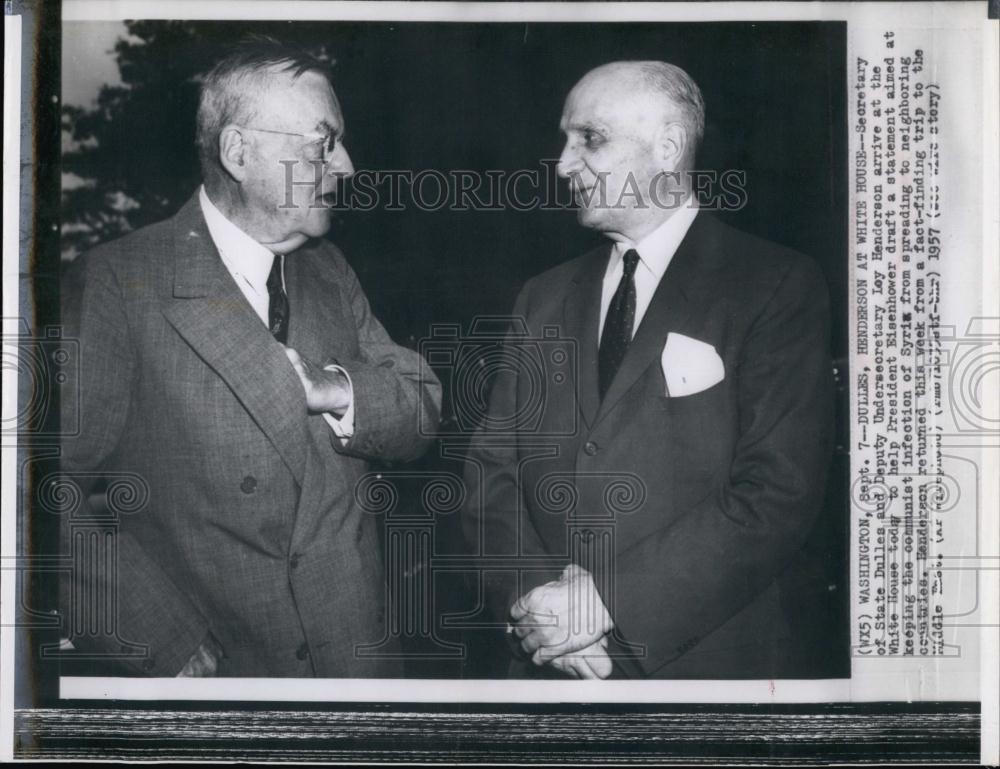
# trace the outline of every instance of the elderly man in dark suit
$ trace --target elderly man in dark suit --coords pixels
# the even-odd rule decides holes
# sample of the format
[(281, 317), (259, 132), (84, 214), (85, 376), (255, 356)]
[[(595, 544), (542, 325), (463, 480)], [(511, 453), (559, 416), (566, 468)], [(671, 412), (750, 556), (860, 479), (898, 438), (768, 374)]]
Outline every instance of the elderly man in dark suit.
[(697, 85), (680, 68), (663, 62), (617, 62), (592, 70), (573, 88), (565, 103), (561, 127), (567, 138), (558, 166), (576, 194), (581, 222), (613, 241), (534, 278), (522, 290), (513, 313), (524, 320), (526, 333), (509, 336), (510, 356), (527, 340), (558, 336), (576, 343), (576, 355), (553, 356), (545, 381), (571, 381), (577, 397), (544, 403), (539, 421), (512, 437), (497, 433), (537, 395), (538, 377), (510, 365), (497, 371), (487, 419), (469, 451), (470, 504), (466, 518), (470, 538), (494, 564), (483, 573), (486, 600), (508, 625), (511, 649), (521, 655), (512, 672), (599, 678), (770, 678), (785, 675), (794, 651), (776, 580), (803, 543), (820, 510), (831, 448), (832, 392), (825, 279), (811, 259), (733, 229), (696, 206), (689, 177), (704, 124), (704, 104)]
[(70, 639), (78, 651), (119, 658), (126, 671), (148, 675), (313, 676), (396, 676), (400, 669), (390, 656), (364, 654), (384, 638), (384, 571), (375, 521), (359, 507), (353, 489), (371, 460), (412, 460), (427, 448), (418, 424), (436, 424), (441, 386), (414, 352), (394, 344), (373, 314), (352, 269), (337, 248), (322, 238), (330, 226), (329, 198), (353, 168), (343, 141), (344, 119), (323, 62), (271, 40), (259, 39), (238, 46), (204, 78), (197, 120), (204, 184), (173, 218), (93, 250), (78, 261), (79, 294), (68, 293), (66, 324), (81, 343), (81, 400), (65, 407), (79, 409), (80, 433), (64, 445), (64, 470), (70, 474), (97, 471), (134, 473), (148, 486), (149, 505), (119, 522), (116, 570), (76, 571), (69, 585), (79, 610), (90, 611), (88, 596), (116, 595), (115, 636), (77, 632)]

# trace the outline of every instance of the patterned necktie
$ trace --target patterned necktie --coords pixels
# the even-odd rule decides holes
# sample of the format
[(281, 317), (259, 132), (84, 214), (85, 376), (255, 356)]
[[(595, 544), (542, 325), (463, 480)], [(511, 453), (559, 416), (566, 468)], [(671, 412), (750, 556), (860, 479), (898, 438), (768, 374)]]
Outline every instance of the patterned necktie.
[(625, 355), (631, 340), (636, 307), (636, 296), (634, 275), (640, 257), (635, 250), (630, 249), (624, 254), (622, 278), (608, 308), (599, 348), (599, 390), (602, 401)]
[(274, 258), (270, 272), (266, 282), (269, 296), (269, 310), (268, 317), (270, 330), (275, 339), (283, 345), (287, 343), (287, 338), (289, 315), (289, 305), (287, 296), (285, 292), (282, 277), (283, 255), (277, 254)]

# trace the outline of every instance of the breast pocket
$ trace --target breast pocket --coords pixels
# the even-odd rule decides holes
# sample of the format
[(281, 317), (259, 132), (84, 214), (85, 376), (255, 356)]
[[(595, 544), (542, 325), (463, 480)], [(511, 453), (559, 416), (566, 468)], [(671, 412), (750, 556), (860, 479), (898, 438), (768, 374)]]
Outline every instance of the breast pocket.
[(690, 395), (680, 396), (667, 396), (661, 393), (655, 396), (656, 407), (660, 410), (679, 417), (707, 412), (727, 411), (727, 389), (724, 382), (720, 382), (707, 389)]
[(731, 458), (737, 433), (737, 414), (732, 392), (728, 382), (724, 380), (703, 391), (687, 396), (667, 397), (661, 388), (651, 387), (645, 399), (645, 411), (652, 440), (654, 434), (670, 445), (672, 455), (679, 470), (691, 480), (701, 476), (714, 477), (723, 470)]
[(728, 412), (729, 384), (728, 377), (701, 391), (684, 396), (667, 396), (666, 391), (666, 383), (661, 369), (657, 366), (647, 380), (646, 398), (648, 406), (654, 410), (673, 416), (682, 417), (721, 411)]

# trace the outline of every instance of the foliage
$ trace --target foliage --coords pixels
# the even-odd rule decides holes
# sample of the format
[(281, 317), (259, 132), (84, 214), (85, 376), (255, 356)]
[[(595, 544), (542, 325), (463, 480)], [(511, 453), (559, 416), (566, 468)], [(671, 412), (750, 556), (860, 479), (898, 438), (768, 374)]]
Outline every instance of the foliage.
[[(260, 24), (175, 21), (128, 21), (127, 36), (119, 39), (113, 49), (123, 84), (102, 86), (94, 109), (68, 105), (63, 107), (62, 125), (65, 137), (61, 168), (71, 182), (64, 186), (62, 198), (63, 255), (70, 258), (94, 245), (172, 215), (196, 189), (200, 176), (194, 141), (199, 75), (211, 67), (225, 47), (249, 32), (273, 31)], [(322, 46), (308, 39), (292, 41), (321, 53)]]

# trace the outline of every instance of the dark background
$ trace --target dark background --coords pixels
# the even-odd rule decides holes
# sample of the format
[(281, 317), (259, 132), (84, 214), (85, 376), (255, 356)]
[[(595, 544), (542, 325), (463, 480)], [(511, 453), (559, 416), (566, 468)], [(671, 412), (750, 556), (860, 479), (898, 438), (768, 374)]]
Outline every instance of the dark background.
[[(806, 253), (821, 264), (830, 286), (834, 323), (831, 344), (835, 360), (846, 356), (847, 325), (845, 27), (842, 23), (541, 24), (305, 23), (173, 22), (130, 22), (131, 37), (115, 48), (124, 85), (104, 87), (95, 109), (64, 108), (63, 129), (74, 138), (61, 166), (89, 184), (64, 191), (61, 210), (64, 256), (174, 213), (196, 189), (199, 177), (193, 142), (198, 73), (210, 67), (225, 46), (250, 31), (275, 35), (336, 60), (334, 84), (347, 121), (347, 146), (357, 169), (536, 170), (541, 159), (557, 159), (563, 143), (558, 127), (564, 96), (587, 69), (617, 59), (663, 59), (683, 67), (702, 88), (706, 104), (706, 131), (697, 167), (746, 171), (748, 200), (744, 209), (722, 215), (732, 225)], [(427, 212), (410, 206), (404, 210), (339, 213), (330, 234), (357, 271), (374, 310), (396, 340), (415, 347), (435, 322), (467, 325), (475, 316), (508, 314), (525, 279), (584, 251), (600, 238), (578, 226), (570, 210)], [(802, 559), (784, 577), (800, 633), (811, 640), (814, 650), (803, 663), (803, 677), (849, 676), (847, 585), (847, 456), (842, 447), (833, 461), (827, 508)], [(438, 639), (467, 642), (471, 653), (465, 660), (414, 659), (407, 671), (413, 675), (497, 675), (493, 633), (435, 628)], [(438, 575), (435, 596), (438, 611), (470, 610), (474, 605), (461, 575)], [(438, 553), (457, 548), (457, 516), (442, 516), (434, 528)], [(403, 638), (408, 649), (433, 651), (436, 644), (419, 633)], [(455, 469), (432, 452), (416, 469)], [(843, 444), (847, 414), (842, 411), (838, 426)], [(123, 212), (121, 194), (137, 204)]]
[[(94, 147), (64, 152), (62, 167), (92, 182), (95, 187), (64, 193), (63, 240), (78, 250), (173, 214), (201, 181), (193, 142), (198, 73), (210, 67), (224, 47), (250, 32), (267, 33), (336, 60), (334, 84), (347, 121), (347, 147), (357, 169), (499, 170), (538, 169), (540, 160), (558, 158), (563, 142), (558, 126), (565, 94), (588, 69), (615, 59), (664, 59), (684, 68), (703, 89), (708, 119), (698, 167), (711, 170), (740, 169), (747, 173), (748, 205), (725, 216), (732, 225), (807, 253), (821, 264), (830, 283), (835, 318), (844, 318), (846, 206), (844, 84), (846, 27), (841, 23), (556, 24), (131, 22), (131, 37), (116, 49), (124, 85), (105, 88), (95, 110), (65, 109), (64, 128)], [(345, 250), (382, 322), (401, 341), (424, 334), (431, 322), (466, 322), (477, 314), (509, 312), (518, 289), (528, 277), (579, 254), (600, 237), (579, 228), (571, 211), (427, 212), (411, 206), (403, 211), (353, 211), (339, 215), (329, 236)], [(116, 193), (125, 193), (139, 205), (123, 217), (112, 203)], [(840, 323), (833, 339), (837, 355), (845, 350), (846, 324)], [(79, 23), (66, 25), (67, 36)]]

